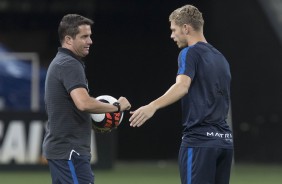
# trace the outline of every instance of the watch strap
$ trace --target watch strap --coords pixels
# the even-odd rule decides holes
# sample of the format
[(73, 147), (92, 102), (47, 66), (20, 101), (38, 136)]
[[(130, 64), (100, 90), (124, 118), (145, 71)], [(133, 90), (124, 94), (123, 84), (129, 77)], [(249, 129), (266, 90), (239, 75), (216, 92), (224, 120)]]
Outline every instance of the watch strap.
[(120, 104), (119, 102), (115, 102), (112, 104), (118, 108), (118, 110), (114, 113), (120, 112), (121, 109)]

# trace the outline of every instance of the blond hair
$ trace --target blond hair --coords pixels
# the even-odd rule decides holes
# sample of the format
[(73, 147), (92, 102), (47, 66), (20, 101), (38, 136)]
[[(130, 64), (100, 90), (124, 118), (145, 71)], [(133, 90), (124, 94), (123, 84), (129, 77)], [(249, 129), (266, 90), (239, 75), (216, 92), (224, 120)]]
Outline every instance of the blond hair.
[(192, 26), (195, 30), (195, 31), (199, 31), (203, 29), (204, 21), (202, 15), (202, 14), (195, 6), (189, 5), (185, 5), (175, 10), (170, 14), (169, 19), (170, 22), (174, 21), (175, 24), (179, 26), (181, 26), (185, 24), (188, 24)]

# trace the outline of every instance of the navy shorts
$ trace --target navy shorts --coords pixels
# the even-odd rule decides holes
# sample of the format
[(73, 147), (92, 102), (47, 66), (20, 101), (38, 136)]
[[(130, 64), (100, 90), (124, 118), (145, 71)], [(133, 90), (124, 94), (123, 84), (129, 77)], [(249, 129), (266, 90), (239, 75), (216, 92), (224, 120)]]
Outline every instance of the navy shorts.
[(233, 149), (211, 148), (196, 147), (190, 148), (184, 147), (180, 147), (179, 154), (179, 166), (181, 181), (182, 184), (229, 184), (231, 168), (233, 156)]
[(94, 175), (91, 168), (90, 161), (90, 156), (85, 156), (74, 153), (75, 154), (71, 154), (71, 158), (70, 160), (66, 160), (60, 159), (56, 160), (52, 159), (48, 159), (48, 163), (51, 174), (52, 180), (52, 184), (94, 184)]

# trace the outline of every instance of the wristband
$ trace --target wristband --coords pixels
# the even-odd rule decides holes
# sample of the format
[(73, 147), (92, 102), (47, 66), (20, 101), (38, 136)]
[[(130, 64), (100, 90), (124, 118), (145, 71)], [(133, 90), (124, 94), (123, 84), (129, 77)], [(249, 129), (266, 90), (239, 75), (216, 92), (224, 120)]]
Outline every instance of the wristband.
[(112, 104), (118, 108), (118, 110), (114, 113), (120, 112), (121, 109), (120, 104), (119, 102), (115, 102)]

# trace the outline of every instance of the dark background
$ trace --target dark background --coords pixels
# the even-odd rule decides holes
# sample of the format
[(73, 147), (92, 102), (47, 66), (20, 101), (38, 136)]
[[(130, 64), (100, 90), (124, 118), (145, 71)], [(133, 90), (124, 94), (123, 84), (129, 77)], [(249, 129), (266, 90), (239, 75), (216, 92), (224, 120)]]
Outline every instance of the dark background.
[[(207, 40), (224, 54), (230, 63), (232, 75), (232, 109), (235, 149), (235, 162), (282, 162), (281, 131), (282, 125), (281, 114), (282, 92), (281, 81), (282, 83), (281, 45), (278, 38), (259, 4), (256, 0), (238, 0), (234, 1), (218, 0), (169, 1), (155, 0), (98, 0), (94, 1), (86, 0), (75, 1), (69, 0), (56, 1), (52, 0), (0, 0), (0, 42), (14, 52), (39, 52), (42, 67), (47, 67), (57, 51), (59, 44), (57, 33), (58, 24), (63, 15), (70, 13), (78, 13), (93, 19), (95, 23), (93, 27), (93, 42), (90, 55), (86, 58), (87, 72), (91, 95), (96, 96), (107, 94), (117, 97), (126, 96), (132, 104), (132, 110), (148, 103), (163, 94), (175, 81), (177, 69), (177, 58), (179, 50), (170, 37), (168, 17), (173, 10), (185, 4), (192, 4), (198, 7), (203, 14), (205, 21), (204, 32)], [(180, 113), (180, 106), (179, 102), (157, 112), (153, 118), (140, 128), (131, 128), (128, 123), (129, 113), (125, 114), (124, 120), (117, 131), (117, 158), (121, 160), (146, 159), (176, 159), (181, 138)]]

